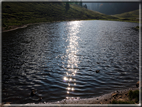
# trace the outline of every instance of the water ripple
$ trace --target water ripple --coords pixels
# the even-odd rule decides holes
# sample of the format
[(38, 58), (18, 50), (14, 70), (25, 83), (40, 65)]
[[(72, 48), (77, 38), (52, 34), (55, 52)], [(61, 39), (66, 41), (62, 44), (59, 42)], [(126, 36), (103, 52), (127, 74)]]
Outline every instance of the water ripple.
[[(133, 23), (114, 21), (94, 21), (72, 21), (60, 22), (37, 24), (29, 26), (26, 28), (4, 33), (2, 35), (2, 92), (3, 90), (2, 97), (3, 102), (22, 103), (32, 103), (38, 100), (38, 98), (41, 96), (45, 102), (58, 101), (66, 98), (73, 97), (79, 97), (83, 98), (88, 97), (93, 97), (108, 93), (115, 90), (128, 88), (135, 84), (138, 80), (139, 76), (138, 72), (139, 64), (138, 65), (139, 59), (138, 55), (139, 51), (139, 41), (138, 32), (130, 28), (137, 26), (137, 23)], [(31, 97), (31, 89), (35, 89), (37, 92), (36, 96)], [(99, 69), (99, 73), (95, 72)]]

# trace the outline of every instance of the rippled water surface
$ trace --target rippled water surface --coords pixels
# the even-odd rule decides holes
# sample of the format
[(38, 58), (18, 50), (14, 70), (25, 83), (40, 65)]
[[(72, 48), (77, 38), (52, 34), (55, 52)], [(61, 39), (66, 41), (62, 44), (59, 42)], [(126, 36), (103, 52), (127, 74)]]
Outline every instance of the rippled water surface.
[[(63, 99), (73, 97), (88, 98), (102, 95), (111, 92), (115, 90), (124, 89), (131, 87), (133, 87), (138, 80), (139, 74), (138, 69), (139, 63), (139, 38), (138, 31), (133, 30), (132, 27), (135, 27), (139, 24), (135, 23), (126, 22), (108, 21), (93, 21), (72, 21), (49, 23), (31, 25), (26, 28), (8, 32), (2, 34), (2, 102), (23, 103), (31, 103), (46, 102), (59, 101)], [(31, 96), (31, 89), (35, 89), (37, 95)], [(40, 96), (44, 100), (38, 101), (38, 100)], [(96, 73), (96, 69), (100, 71), (99, 73)]]

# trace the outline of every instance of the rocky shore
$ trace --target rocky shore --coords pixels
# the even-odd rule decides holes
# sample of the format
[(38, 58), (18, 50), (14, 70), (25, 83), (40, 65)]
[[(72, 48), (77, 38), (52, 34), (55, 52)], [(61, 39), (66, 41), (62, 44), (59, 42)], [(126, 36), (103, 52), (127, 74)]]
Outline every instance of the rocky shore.
[(139, 80), (136, 84), (136, 87), (135, 88), (131, 88), (123, 90), (119, 90), (106, 94), (103, 95), (98, 97), (90, 98), (83, 99), (77, 98), (68, 98), (61, 101), (56, 102), (52, 103), (47, 103), (50, 104), (114, 104), (115, 102), (119, 102), (123, 104), (125, 103), (125, 104), (129, 103), (127, 104), (131, 103), (129, 104), (134, 104), (138, 105), (139, 104), (139, 100), (138, 103), (135, 98), (130, 99), (130, 91), (133, 92), (137, 91), (139, 96), (139, 92), (138, 90), (142, 89), (140, 88), (142, 85), (140, 87), (139, 83), (140, 84)]
[[(112, 92), (108, 94), (103, 95), (98, 97), (91, 98), (81, 99), (79, 97), (75, 98), (68, 98), (61, 101), (53, 102), (37, 103), (42, 105), (46, 104), (44, 105), (62, 105), (60, 106), (64, 105), (68, 105), (67, 106), (71, 104), (72, 106), (72, 104), (75, 105), (77, 104), (82, 105), (82, 104), (85, 105), (87, 104), (88, 106), (93, 104), (97, 104), (101, 105), (108, 104), (106, 105), (110, 104), (114, 104), (113, 101), (122, 102), (129, 102), (125, 103), (121, 103), (124, 104), (129, 104), (129, 103), (130, 102), (134, 102), (132, 103), (130, 103), (131, 104), (133, 104), (139, 106), (139, 102), (135, 102), (135, 99), (130, 100), (129, 97), (129, 92), (130, 90), (133, 91), (139, 90), (139, 88), (131, 88), (124, 90), (120, 90)], [(27, 105), (31, 104), (29, 103), (30, 104), (25, 104)], [(33, 105), (35, 105), (34, 103)]]
[[(139, 81), (136, 83), (136, 87), (135, 88), (131, 88), (123, 90), (118, 90), (104, 95), (97, 97), (92, 98), (80, 99), (79, 97), (75, 98), (67, 98), (61, 101), (53, 102), (46, 102), (42, 103), (44, 102), (34, 103), (22, 104), (23, 106), (40, 105), (38, 106), (44, 105), (44, 106), (48, 105), (47, 106), (51, 105), (53, 106), (57, 106), (61, 105), (60, 106), (64, 105), (68, 106), (68, 105), (72, 106), (73, 105), (86, 105), (88, 106), (94, 104), (103, 105), (108, 104), (106, 105), (110, 104), (108, 105), (117, 104), (131, 104), (135, 106), (140, 106), (139, 101), (138, 99), (137, 102), (135, 98), (130, 99), (130, 90), (131, 92), (131, 93), (137, 91), (137, 97), (139, 95), (139, 91), (137, 90), (140, 90), (141, 89), (139, 85), (140, 82)], [(6, 104), (2, 104), (3, 107), (3, 105), (6, 106), (11, 106), (11, 105), (13, 106), (14, 104), (10, 104), (8, 101)]]
[[(131, 90), (134, 91), (139, 89), (137, 88), (130, 88), (126, 90), (121, 90), (117, 91), (107, 94), (97, 97), (93, 98), (83, 99), (76, 99), (72, 98), (63, 100), (59, 102), (53, 103), (54, 104), (113, 104), (111, 103), (115, 100), (116, 101), (129, 102), (130, 100), (128, 96), (128, 92)], [(139, 104), (137, 103), (133, 100), (135, 103), (135, 104)]]

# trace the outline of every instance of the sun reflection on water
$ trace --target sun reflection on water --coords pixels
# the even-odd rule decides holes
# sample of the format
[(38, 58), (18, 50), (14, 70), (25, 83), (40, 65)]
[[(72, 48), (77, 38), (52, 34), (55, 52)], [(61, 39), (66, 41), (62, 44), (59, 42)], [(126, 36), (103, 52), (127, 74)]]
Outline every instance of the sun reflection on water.
[(69, 45), (67, 46), (66, 53), (68, 58), (67, 63), (67, 69), (66, 76), (62, 79), (68, 83), (68, 85), (66, 89), (67, 91), (67, 95), (66, 99), (72, 98), (74, 98), (70, 96), (69, 98), (69, 94), (75, 92), (76, 81), (75, 77), (78, 70), (74, 68), (77, 68), (79, 63), (80, 63), (78, 58), (79, 57), (75, 55), (77, 54), (79, 50), (78, 49), (79, 46), (78, 45), (79, 37), (77, 35), (79, 32), (79, 27), (81, 26), (80, 21), (72, 21), (67, 23), (70, 25), (68, 35), (69, 35), (67, 39), (69, 41)]

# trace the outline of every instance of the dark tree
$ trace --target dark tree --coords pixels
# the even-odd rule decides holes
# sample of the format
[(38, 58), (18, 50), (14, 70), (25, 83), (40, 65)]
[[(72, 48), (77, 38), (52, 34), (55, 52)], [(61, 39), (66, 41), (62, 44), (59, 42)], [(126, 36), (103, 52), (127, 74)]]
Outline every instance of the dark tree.
[(85, 7), (87, 10), (87, 5), (86, 4), (82, 7)]
[(66, 13), (68, 11), (70, 7), (69, 3), (66, 3), (65, 9), (66, 7)]
[(79, 4), (82, 8), (82, 0), (81, 0)]

